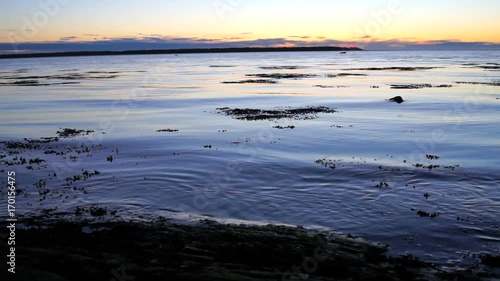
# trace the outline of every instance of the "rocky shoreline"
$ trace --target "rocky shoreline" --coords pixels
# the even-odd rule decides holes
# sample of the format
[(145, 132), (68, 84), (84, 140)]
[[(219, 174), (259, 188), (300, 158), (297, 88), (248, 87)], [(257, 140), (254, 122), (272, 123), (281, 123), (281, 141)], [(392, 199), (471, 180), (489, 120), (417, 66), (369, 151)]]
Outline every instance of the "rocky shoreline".
[[(332, 233), (309, 230), (299, 227), (269, 225), (265, 226), (231, 225), (221, 224), (211, 221), (201, 221), (195, 224), (176, 224), (162, 218), (147, 223), (141, 222), (69, 221), (65, 220), (53, 221), (42, 219), (33, 219), (22, 228), (16, 230), (17, 247), (16, 252), (16, 270), (15, 279), (6, 269), (1, 272), (2, 280), (170, 280), (499, 280), (499, 260), (497, 256), (485, 259), (484, 265), (458, 271), (445, 271), (436, 265), (419, 260), (411, 256), (391, 257), (386, 256), (387, 246), (357, 238), (340, 236)], [(2, 239), (0, 253), (7, 253), (7, 243)]]

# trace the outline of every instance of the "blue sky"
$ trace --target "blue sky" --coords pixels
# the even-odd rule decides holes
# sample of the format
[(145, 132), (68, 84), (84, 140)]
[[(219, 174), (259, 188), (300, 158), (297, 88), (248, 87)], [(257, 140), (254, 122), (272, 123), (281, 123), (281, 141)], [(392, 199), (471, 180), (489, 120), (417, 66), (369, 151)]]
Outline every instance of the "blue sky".
[(2, 0), (0, 4), (0, 52), (23, 52), (144, 49), (200, 47), (265, 46), (282, 46), (355, 45), (368, 49), (500, 49), (499, 19), (500, 1), (494, 0), (471, 1), (467, 0), (360, 0), (356, 1), (312, 0), (100, 0)]

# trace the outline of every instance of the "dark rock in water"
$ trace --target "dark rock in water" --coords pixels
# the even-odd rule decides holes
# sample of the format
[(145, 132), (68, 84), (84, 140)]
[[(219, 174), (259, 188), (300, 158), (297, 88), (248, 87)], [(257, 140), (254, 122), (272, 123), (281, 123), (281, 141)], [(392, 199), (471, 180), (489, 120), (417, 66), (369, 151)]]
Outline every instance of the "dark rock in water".
[(493, 256), (489, 254), (486, 254), (481, 257), (482, 264), (487, 265), (487, 266), (493, 268), (500, 268), (500, 255)]
[(397, 102), (399, 104), (404, 102), (403, 98), (401, 96), (398, 96), (394, 97), (388, 100), (390, 101)]

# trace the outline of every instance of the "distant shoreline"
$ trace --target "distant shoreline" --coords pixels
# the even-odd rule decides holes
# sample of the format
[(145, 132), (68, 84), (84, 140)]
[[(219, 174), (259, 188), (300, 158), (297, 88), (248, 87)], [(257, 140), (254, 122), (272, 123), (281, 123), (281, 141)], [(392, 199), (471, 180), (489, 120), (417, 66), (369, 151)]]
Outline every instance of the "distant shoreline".
[(130, 55), (147, 55), (170, 54), (194, 54), (217, 53), (248, 53), (271, 52), (296, 52), (319, 51), (363, 51), (359, 48), (336, 47), (320, 46), (318, 47), (267, 47), (259, 48), (261, 47), (230, 48), (208, 48), (186, 49), (169, 49), (147, 50), (110, 51), (93, 51), (63, 52), (41, 53), (15, 54), (10, 54), (0, 55), (0, 59), (31, 58), (54, 57), (69, 57), (92, 56), (107, 56)]

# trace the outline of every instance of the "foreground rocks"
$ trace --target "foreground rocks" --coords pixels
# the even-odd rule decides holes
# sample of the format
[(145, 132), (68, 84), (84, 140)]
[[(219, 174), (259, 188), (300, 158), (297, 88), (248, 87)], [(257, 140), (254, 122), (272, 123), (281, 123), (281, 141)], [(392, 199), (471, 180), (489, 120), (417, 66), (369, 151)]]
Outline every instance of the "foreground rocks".
[[(348, 237), (341, 237), (330, 233), (314, 232), (300, 227), (223, 225), (207, 221), (194, 225), (180, 225), (158, 220), (146, 224), (118, 222), (114, 223), (61, 222), (49, 224), (41, 222), (31, 223), (30, 229), (17, 229), (17, 255), (16, 280), (390, 280), (495, 280), (492, 273), (456, 272), (445, 272), (437, 267), (408, 256), (397, 258), (389, 258), (385, 255), (386, 246)], [(3, 269), (0, 280), (10, 280), (7, 271)], [(0, 249), (3, 254), (7, 251), (7, 243), (2, 243)]]

